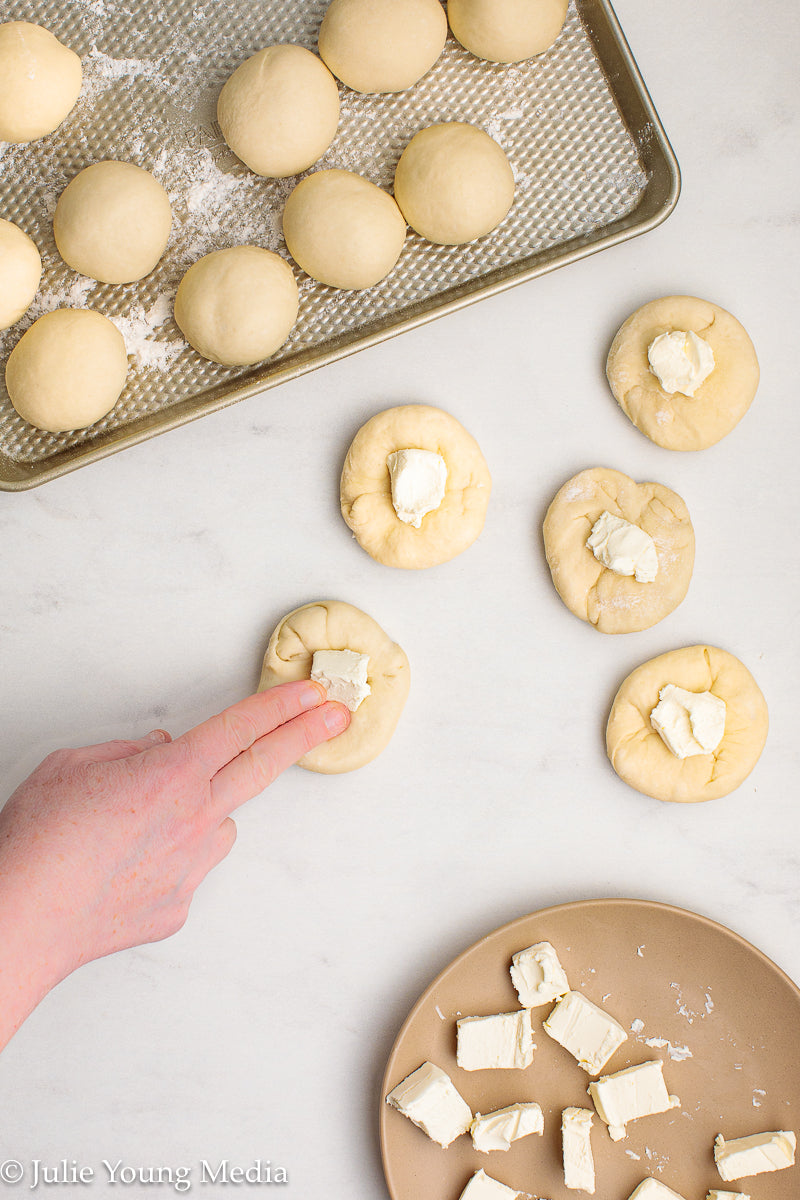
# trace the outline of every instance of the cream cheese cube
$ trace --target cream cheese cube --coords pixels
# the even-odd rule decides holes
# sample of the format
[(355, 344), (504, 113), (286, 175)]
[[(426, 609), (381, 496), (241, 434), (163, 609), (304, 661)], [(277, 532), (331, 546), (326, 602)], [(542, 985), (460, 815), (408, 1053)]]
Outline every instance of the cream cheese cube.
[(691, 398), (715, 368), (715, 358), (711, 346), (694, 332), (677, 330), (658, 335), (649, 345), (647, 353), (649, 368), (659, 381), (664, 391), (669, 394), (681, 393)]
[(773, 1131), (726, 1141), (721, 1134), (716, 1136), (714, 1148), (714, 1157), (720, 1177), (726, 1182), (762, 1173), (783, 1169), (795, 1164), (796, 1136), (793, 1131)]
[(507, 1151), (510, 1147), (511, 1142), (532, 1134), (542, 1134), (544, 1126), (543, 1116), (540, 1104), (533, 1102), (513, 1104), (504, 1108), (485, 1114), (476, 1113), (470, 1131), (474, 1149), (480, 1152)]
[(586, 545), (601, 564), (613, 572), (622, 576), (634, 576), (637, 582), (654, 582), (658, 572), (658, 560), (656, 547), (652, 538), (644, 529), (605, 510), (593, 525)]
[(641, 1182), (630, 1196), (628, 1200), (685, 1200), (685, 1198), (666, 1185), (650, 1176)]
[(518, 995), (520, 1004), (526, 1008), (538, 1007), (561, 997), (569, 991), (569, 985), (566, 974), (552, 945), (546, 941), (542, 941), (514, 954), (510, 970), (511, 978)]
[(503, 1184), (487, 1174), (481, 1169), (474, 1174), (461, 1194), (459, 1200), (515, 1200), (520, 1195), (518, 1191)]
[(591, 1110), (569, 1106), (562, 1111), (562, 1154), (565, 1186), (569, 1189), (583, 1191), (593, 1196), (595, 1190), (595, 1170), (590, 1138), (593, 1115)]
[(445, 494), (447, 475), (447, 468), (444, 458), (436, 452), (422, 449), (406, 448), (389, 454), (386, 461), (389, 472), (393, 507), (399, 520), (420, 529), (424, 516), (439, 508)]
[(726, 702), (710, 692), (695, 693), (672, 684), (667, 684), (659, 691), (659, 702), (650, 712), (650, 722), (672, 754), (681, 759), (693, 756), (713, 753), (718, 747), (724, 735), (726, 716)]
[(617, 1021), (576, 991), (569, 991), (556, 1005), (543, 1024), (545, 1031), (567, 1050), (590, 1075), (598, 1074), (616, 1050), (627, 1038), (626, 1032)]
[(706, 1200), (752, 1200), (749, 1195), (741, 1192), (725, 1191), (717, 1189), (712, 1189), (707, 1192)]
[(669, 1095), (663, 1079), (663, 1063), (659, 1060), (653, 1060), (603, 1077), (589, 1084), (589, 1091), (599, 1116), (607, 1124), (611, 1138), (616, 1141), (626, 1137), (626, 1123), (650, 1115), (658, 1114), (679, 1106), (680, 1102), (677, 1097)]
[(356, 712), (363, 700), (372, 692), (368, 681), (369, 656), (350, 650), (344, 650), (318, 650), (313, 655), (311, 673), (310, 677), (313, 681), (318, 682), (326, 689), (329, 700), (338, 701), (346, 705), (351, 712)]
[(468, 1071), (488, 1069), (520, 1069), (529, 1066), (532, 1061), (535, 1048), (532, 1035), (531, 1010), (523, 1009), (517, 1012), (498, 1014), (482, 1017), (467, 1017), (457, 1021), (457, 1062), (459, 1067)]
[(386, 1101), (407, 1117), (434, 1141), (446, 1148), (454, 1139), (468, 1130), (472, 1121), (472, 1112), (447, 1074), (433, 1063), (425, 1062), (397, 1085), (386, 1097)]

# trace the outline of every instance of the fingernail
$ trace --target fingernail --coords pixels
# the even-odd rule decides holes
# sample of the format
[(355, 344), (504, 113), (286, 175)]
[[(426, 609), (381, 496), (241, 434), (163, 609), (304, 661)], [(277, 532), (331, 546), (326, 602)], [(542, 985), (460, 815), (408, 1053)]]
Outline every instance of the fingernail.
[(161, 729), (157, 729), (148, 733), (144, 739), (154, 745), (167, 743), (171, 741), (171, 735), (167, 732)]
[(315, 681), (307, 681), (300, 694), (300, 703), (307, 708), (311, 708), (319, 706), (327, 697), (327, 693), (323, 686)]
[(348, 727), (350, 720), (350, 715), (348, 709), (343, 705), (339, 703), (332, 703), (326, 709), (324, 713), (324, 721), (326, 726), (331, 733), (336, 734), (343, 732)]

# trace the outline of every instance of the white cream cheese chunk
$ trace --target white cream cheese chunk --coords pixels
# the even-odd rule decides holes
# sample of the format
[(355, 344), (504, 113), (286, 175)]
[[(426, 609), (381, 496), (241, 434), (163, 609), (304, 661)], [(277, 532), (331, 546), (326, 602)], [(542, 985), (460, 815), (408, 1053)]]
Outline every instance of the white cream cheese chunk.
[(586, 545), (601, 564), (615, 573), (624, 576), (634, 576), (637, 582), (653, 582), (658, 572), (658, 559), (655, 544), (652, 538), (644, 529), (605, 510), (593, 525)]
[(431, 1062), (425, 1062), (404, 1079), (387, 1095), (386, 1101), (415, 1124), (434, 1141), (445, 1148), (457, 1137), (468, 1130), (472, 1122), (472, 1112), (446, 1073)]
[(481, 1169), (474, 1174), (461, 1194), (458, 1200), (515, 1200), (521, 1194), (516, 1190), (507, 1186), (487, 1174)]
[(707, 1194), (706, 1200), (752, 1200), (749, 1195), (741, 1192), (725, 1191), (717, 1189), (710, 1189)]
[(668, 684), (659, 691), (659, 702), (651, 712), (649, 720), (672, 754), (681, 759), (693, 756), (712, 753), (717, 749), (724, 735), (726, 715), (726, 705), (724, 700), (710, 692), (692, 692), (673, 684)]
[(569, 985), (566, 974), (552, 945), (546, 941), (542, 941), (514, 954), (510, 970), (511, 978), (518, 995), (520, 1004), (526, 1008), (537, 1007), (561, 997), (569, 991)]
[(652, 1177), (648, 1177), (640, 1183), (630, 1196), (628, 1200), (685, 1200), (682, 1196), (666, 1185)]
[(543, 1024), (545, 1031), (567, 1050), (589, 1074), (597, 1075), (616, 1050), (627, 1038), (626, 1032), (617, 1021), (584, 997), (582, 993), (569, 991), (556, 1005)]
[(532, 1134), (542, 1134), (544, 1126), (542, 1109), (537, 1102), (519, 1102), (486, 1114), (476, 1113), (470, 1131), (474, 1149), (480, 1152), (507, 1151), (513, 1141)]
[(658, 379), (664, 391), (670, 394), (680, 393), (692, 398), (701, 385), (710, 375), (716, 366), (712, 348), (707, 342), (692, 331), (675, 331), (661, 334), (650, 343), (647, 353), (650, 370)]
[(568, 1107), (562, 1111), (562, 1147), (564, 1182), (567, 1189), (583, 1191), (589, 1194), (595, 1194), (595, 1171), (590, 1138), (593, 1115), (590, 1110), (576, 1107)]
[(311, 679), (322, 684), (328, 694), (328, 699), (341, 702), (346, 705), (351, 712), (355, 712), (363, 701), (371, 692), (371, 688), (367, 681), (368, 676), (369, 656), (350, 650), (319, 650), (314, 653), (312, 661)]
[(663, 1077), (663, 1063), (659, 1060), (652, 1060), (603, 1077), (589, 1084), (589, 1091), (598, 1114), (608, 1127), (611, 1138), (616, 1141), (626, 1137), (626, 1125), (630, 1122), (646, 1116), (657, 1114), (679, 1106), (680, 1102), (677, 1097), (669, 1095)]
[(528, 1067), (532, 1061), (535, 1048), (532, 1035), (531, 1010), (523, 1009), (518, 1012), (463, 1018), (457, 1021), (457, 1062), (459, 1067), (468, 1071), (488, 1069), (518, 1069)]
[(392, 501), (396, 514), (401, 521), (419, 529), (426, 514), (439, 508), (444, 497), (447, 477), (447, 468), (444, 458), (434, 451), (409, 448), (390, 453), (387, 457), (387, 465), (390, 476)]
[(795, 1162), (796, 1136), (793, 1131), (773, 1131), (726, 1141), (720, 1133), (715, 1139), (714, 1156), (718, 1171), (722, 1179), (727, 1182), (744, 1177), (791, 1167)]

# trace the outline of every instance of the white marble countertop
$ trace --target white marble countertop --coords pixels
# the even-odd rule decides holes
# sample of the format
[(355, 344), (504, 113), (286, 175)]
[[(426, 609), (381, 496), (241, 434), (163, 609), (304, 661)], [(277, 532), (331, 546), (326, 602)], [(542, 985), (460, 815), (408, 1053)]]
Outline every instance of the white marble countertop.
[[(294, 768), (238, 815), (239, 842), (196, 896), (188, 925), (172, 940), (110, 957), (79, 970), (44, 1001), (2, 1055), (2, 1158), (153, 1163), (268, 1160), (289, 1170), (291, 1194), (386, 1200), (376, 1133), (380, 1078), (390, 1046), (411, 1004), (436, 973), (471, 942), (509, 919), (558, 902), (588, 897), (637, 896), (696, 910), (736, 930), (800, 980), (796, 698), (798, 649), (798, 407), (796, 382), (798, 105), (795, 5), (747, 0), (673, 0), (668, 12), (637, 0), (617, 0), (616, 10), (682, 166), (683, 191), (675, 213), (657, 230), (29, 492), (1, 497), (3, 737), (0, 794), (7, 795), (51, 748), (166, 728), (176, 734), (254, 688), (267, 636), (284, 611), (315, 598), (339, 597), (366, 609), (405, 647), (412, 665), (412, 693), (393, 742), (379, 760), (356, 774), (324, 778)], [(629, 669), (664, 650), (702, 640), (730, 649), (753, 671), (771, 707), (769, 744), (751, 777), (727, 799), (696, 806), (664, 805), (633, 792), (616, 777), (604, 755), (603, 730), (612, 696)], [(646, 633), (606, 638), (571, 616), (552, 588), (541, 545), (540, 522), (553, 493), (572, 473), (598, 463), (668, 484), (687, 500), (697, 532), (697, 559), (689, 596), (676, 612)], [(448, 565), (414, 575), (382, 569), (357, 546), (337, 513), (338, 476), (345, 448), (364, 418), (408, 400), (432, 403), (453, 412), (479, 440), (493, 472), (494, 489), (485, 531), (474, 547)], [(622, 319), (649, 298), (674, 292), (711, 298), (737, 315), (753, 337), (763, 369), (759, 395), (743, 422), (715, 448), (684, 456), (655, 447), (631, 425), (613, 401), (603, 378), (604, 352)], [(57, 1189), (60, 1198), (87, 1194), (78, 1184)], [(132, 1186), (128, 1197), (162, 1193)]]

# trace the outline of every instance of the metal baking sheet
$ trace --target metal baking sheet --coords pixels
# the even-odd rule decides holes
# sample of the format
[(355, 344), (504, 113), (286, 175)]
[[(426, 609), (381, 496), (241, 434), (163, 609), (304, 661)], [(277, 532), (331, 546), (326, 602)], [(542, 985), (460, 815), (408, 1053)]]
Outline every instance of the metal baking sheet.
[[(337, 138), (317, 166), (356, 170), (389, 190), (398, 156), (417, 129), (437, 121), (462, 120), (480, 125), (502, 144), (511, 162), (518, 186), (513, 210), (494, 234), (464, 247), (437, 247), (410, 232), (397, 268), (379, 285), (362, 292), (336, 291), (297, 273), (301, 299), (300, 317), (286, 345), (257, 368), (231, 370), (206, 362), (186, 345), (172, 319), (172, 300), (182, 274), (193, 261), (211, 250), (249, 241), (288, 256), (281, 232), (281, 210), (294, 180), (265, 180), (250, 173), (225, 145), (215, 120), (216, 99), (224, 80), (243, 59), (270, 42), (294, 41), (313, 49), (327, 0), (41, 0), (10, 0), (3, 17), (42, 23), (82, 56), (85, 79), (78, 105), (54, 135), (22, 147), (0, 143), (0, 213), (30, 233), (42, 252), (45, 269), (40, 292), (25, 319), (0, 335), (0, 368), (24, 329), (45, 312), (60, 306), (96, 308), (117, 323), (126, 339), (130, 364), (128, 383), (114, 411), (87, 430), (61, 435), (43, 434), (20, 419), (0, 386), (0, 489), (28, 488), (439, 316), (657, 226), (672, 210), (679, 194), (679, 167), (608, 0), (571, 0), (565, 28), (547, 53), (515, 67), (484, 63), (463, 50), (450, 34), (441, 60), (413, 90), (393, 96), (362, 96), (341, 87), (342, 113)], [(170, 194), (175, 222), (166, 255), (155, 271), (141, 283), (121, 286), (99, 284), (71, 271), (59, 258), (52, 236), (52, 216), (59, 193), (79, 170), (104, 157), (131, 161), (153, 172)]]

